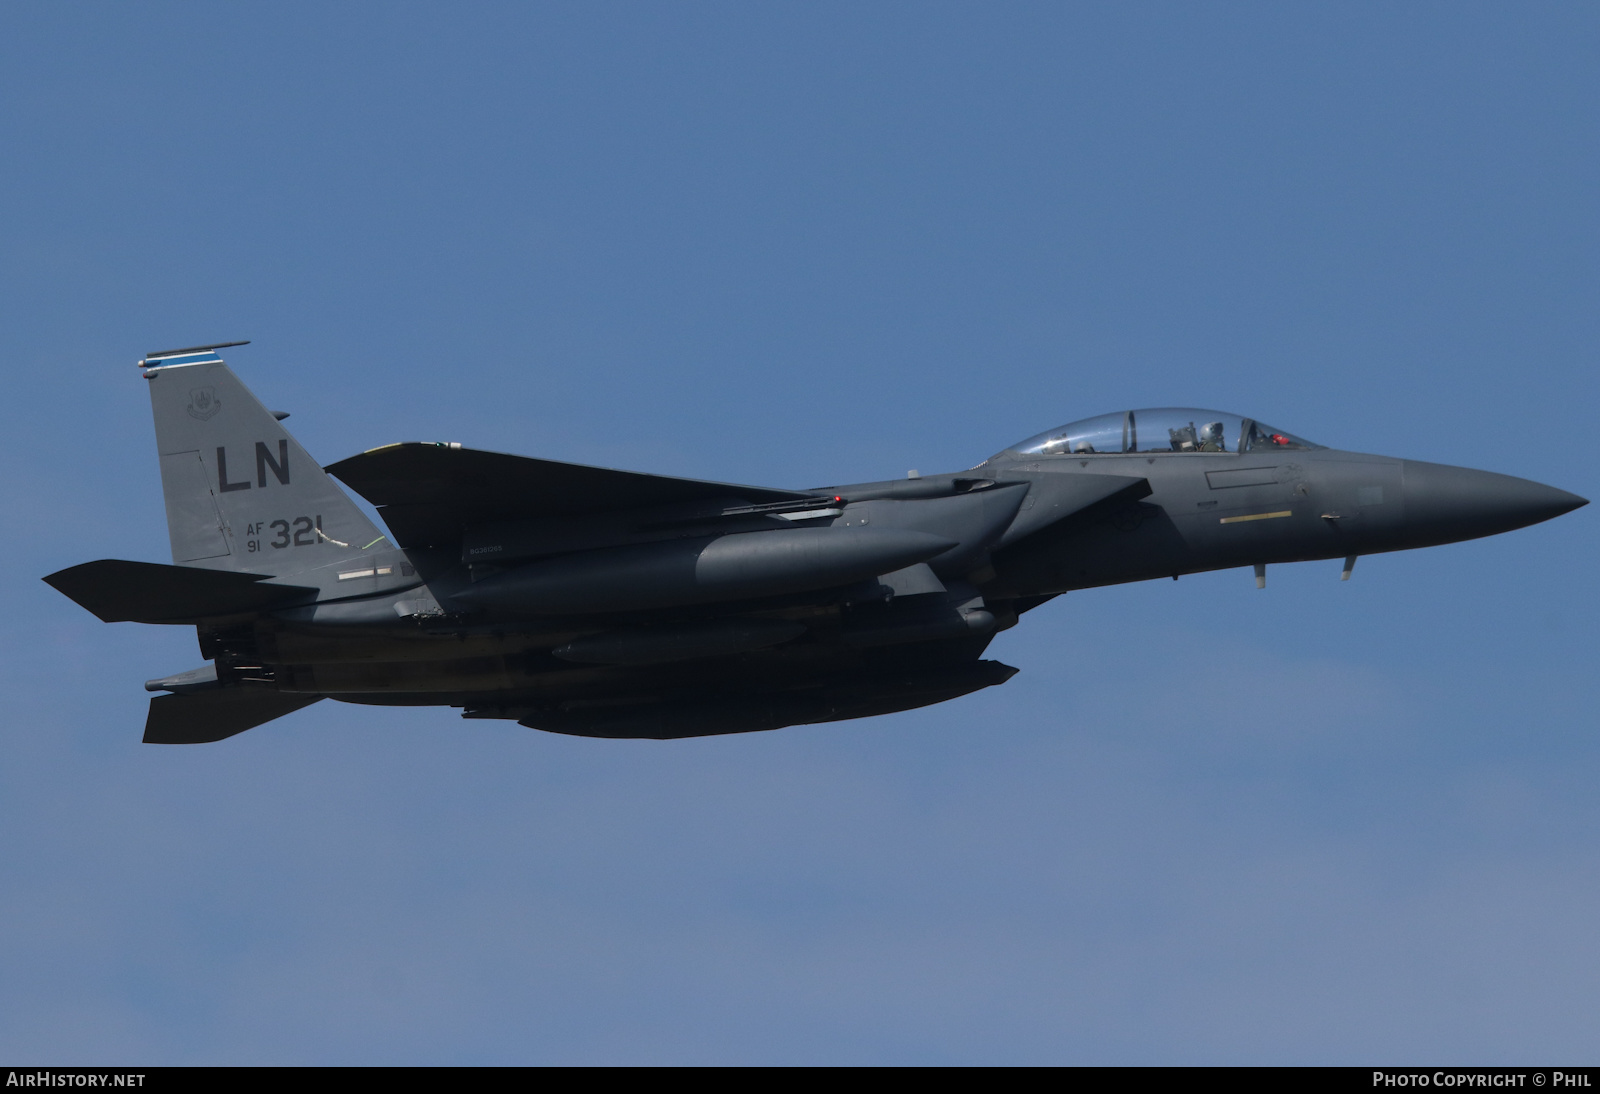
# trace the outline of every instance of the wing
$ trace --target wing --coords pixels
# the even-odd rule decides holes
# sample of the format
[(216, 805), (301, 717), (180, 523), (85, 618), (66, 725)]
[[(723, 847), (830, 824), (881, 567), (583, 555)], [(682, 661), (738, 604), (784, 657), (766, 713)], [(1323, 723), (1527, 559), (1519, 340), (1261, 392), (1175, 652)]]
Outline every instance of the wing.
[(371, 450), (326, 467), (363, 498), (377, 506), (399, 547), (442, 546), (457, 543), (468, 526), (504, 521), (577, 516), (648, 507), (711, 502), (754, 504), (814, 498), (808, 493), (669, 477), (552, 461), (428, 443), (400, 443)]

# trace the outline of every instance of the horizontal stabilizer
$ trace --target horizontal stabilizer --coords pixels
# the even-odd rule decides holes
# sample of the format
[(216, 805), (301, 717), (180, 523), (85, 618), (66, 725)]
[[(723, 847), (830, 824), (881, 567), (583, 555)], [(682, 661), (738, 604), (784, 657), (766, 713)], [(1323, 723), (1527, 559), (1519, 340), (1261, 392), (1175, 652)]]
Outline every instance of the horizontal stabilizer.
[(162, 695), (151, 700), (143, 740), (146, 744), (188, 744), (213, 742), (232, 736), (320, 701), (321, 696), (287, 695), (265, 688), (240, 686), (186, 694)]
[(273, 576), (172, 565), (108, 559), (81, 564), (44, 577), (44, 581), (106, 622), (131, 621), (147, 623), (191, 623), (205, 619), (249, 613), (292, 602), (317, 592), (316, 588), (296, 585), (265, 584)]
[(516, 520), (569, 517), (654, 506), (738, 499), (749, 505), (815, 497), (803, 492), (686, 479), (559, 462), (429, 443), (402, 443), (374, 449), (325, 468), (379, 509), (395, 540), (402, 547), (450, 544), (458, 540), (466, 526)]

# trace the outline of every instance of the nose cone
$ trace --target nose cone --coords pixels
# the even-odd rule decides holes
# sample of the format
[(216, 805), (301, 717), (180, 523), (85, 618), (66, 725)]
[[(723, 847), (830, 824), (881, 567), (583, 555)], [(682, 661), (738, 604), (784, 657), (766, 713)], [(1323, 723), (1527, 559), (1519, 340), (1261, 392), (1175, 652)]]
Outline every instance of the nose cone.
[(1500, 533), (1551, 519), (1587, 504), (1586, 498), (1536, 482), (1490, 472), (1407, 460), (1403, 464), (1403, 487), (1405, 522), (1409, 539), (1430, 543), (1452, 542)]

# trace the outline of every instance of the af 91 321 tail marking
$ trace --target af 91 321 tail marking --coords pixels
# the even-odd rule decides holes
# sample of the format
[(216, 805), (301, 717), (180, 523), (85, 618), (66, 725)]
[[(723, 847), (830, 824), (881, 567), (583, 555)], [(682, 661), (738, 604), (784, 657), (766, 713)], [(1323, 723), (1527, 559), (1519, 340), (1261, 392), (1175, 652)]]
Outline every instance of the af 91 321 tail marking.
[[(335, 543), (340, 546), (349, 546), (333, 540), (322, 531), (322, 517), (318, 514), (315, 518), (308, 516), (299, 516), (289, 519), (278, 519), (267, 522), (254, 522), (246, 526), (246, 553), (258, 553), (266, 548), (279, 549), (307, 546), (316, 546), (323, 542)], [(275, 537), (264, 544), (258, 537), (262, 536), (264, 527), (276, 533)]]

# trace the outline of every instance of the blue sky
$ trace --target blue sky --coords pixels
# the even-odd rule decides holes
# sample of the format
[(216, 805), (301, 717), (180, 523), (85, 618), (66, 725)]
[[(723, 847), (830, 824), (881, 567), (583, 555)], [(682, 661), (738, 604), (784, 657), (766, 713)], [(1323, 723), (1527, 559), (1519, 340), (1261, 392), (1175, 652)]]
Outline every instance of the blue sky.
[(1593, 510), (1485, 541), (1362, 560), (1346, 585), (1335, 562), (1274, 568), (1262, 593), (1245, 570), (1069, 595), (1037, 611), (990, 649), (1023, 672), (1001, 689), (882, 719), (674, 743), (578, 741), (433, 710), (387, 711), (325, 703), (213, 747), (143, 747), (144, 680), (198, 664), (192, 631), (101, 624), (37, 579), (89, 558), (168, 558), (140, 354), (168, 346), (250, 337), (228, 360), (322, 461), (411, 438), (724, 480), (797, 487), (958, 468), (1059, 422), (1136, 405), (1197, 405), (1245, 412), (1328, 445), (1505, 471), (1595, 497), (1600, 14), (1590, 5), (58, 4), (10, 5), (0, 16), (0, 321), (8, 354), (0, 634), (0, 1056), (33, 1061), (163, 1063), (877, 1063), (1546, 1062), (1590, 1058), (1600, 1033), (1600, 821)]

